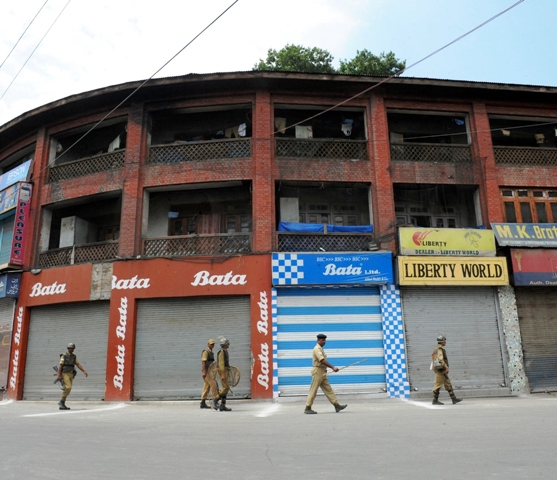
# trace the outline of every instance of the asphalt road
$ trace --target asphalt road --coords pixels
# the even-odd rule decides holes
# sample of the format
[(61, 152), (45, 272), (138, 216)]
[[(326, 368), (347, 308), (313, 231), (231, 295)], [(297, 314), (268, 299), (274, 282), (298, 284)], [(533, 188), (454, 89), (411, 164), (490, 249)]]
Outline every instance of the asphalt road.
[(349, 407), (338, 415), (322, 396), (313, 404), (319, 415), (303, 415), (304, 398), (282, 399), (278, 402), (240, 400), (228, 402), (233, 412), (200, 411), (198, 402), (101, 403), (67, 402), (72, 410), (61, 413), (53, 402), (0, 402), (1, 453), (0, 474), (2, 479), (162, 479), (362, 479), (557, 479), (557, 455), (553, 452), (557, 439), (557, 397), (545, 393), (521, 397), (465, 399), (461, 404), (433, 407), (429, 402), (408, 401), (351, 396), (339, 398)]

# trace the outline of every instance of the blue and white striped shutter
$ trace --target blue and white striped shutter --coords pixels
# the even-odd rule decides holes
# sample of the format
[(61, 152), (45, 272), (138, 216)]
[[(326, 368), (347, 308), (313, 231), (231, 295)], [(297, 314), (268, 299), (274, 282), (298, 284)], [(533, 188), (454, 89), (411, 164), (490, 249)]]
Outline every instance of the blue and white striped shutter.
[(335, 373), (330, 370), (328, 378), (336, 393), (379, 393), (385, 390), (386, 383), (380, 296), (378, 286), (368, 287), (303, 288), (277, 288), (277, 342), (278, 388), (280, 396), (307, 394), (311, 383), (312, 351), (316, 343), (316, 334), (323, 333), (328, 336), (325, 351), (330, 362), (340, 368), (362, 360), (368, 360)]

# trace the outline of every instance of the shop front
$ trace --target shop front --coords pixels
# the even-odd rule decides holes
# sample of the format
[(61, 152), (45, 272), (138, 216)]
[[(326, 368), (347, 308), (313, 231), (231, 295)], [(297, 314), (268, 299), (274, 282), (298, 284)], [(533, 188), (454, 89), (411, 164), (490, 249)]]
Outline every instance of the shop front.
[(110, 401), (123, 400), (199, 398), (202, 386), (200, 358), (209, 338), (215, 338), (217, 352), (219, 337), (223, 336), (230, 340), (230, 362), (241, 370), (241, 381), (234, 390), (234, 396), (245, 398), (271, 398), (273, 393), (272, 359), (270, 256), (229, 257), (218, 262), (208, 260), (178, 261), (164, 259), (138, 260), (99, 265), (85, 265), (45, 270), (34, 275), (29, 273), (23, 275), (20, 300), (16, 313), (17, 336), (13, 340), (8, 394), (13, 399), (55, 399), (60, 393), (53, 384), (53, 367), (69, 341), (76, 343), (76, 354), (89, 373), (89, 378), (80, 377), (72, 394), (73, 399), (104, 399)]
[(503, 247), (510, 247), (508, 251), (512, 266), (512, 273), (524, 360), (524, 368), (531, 392), (557, 391), (557, 224), (492, 224), (498, 243)]
[(316, 343), (316, 334), (323, 333), (328, 335), (326, 349), (329, 360), (342, 370), (329, 375), (329, 380), (337, 394), (352, 393), (387, 394), (394, 397), (404, 397), (409, 395), (406, 372), (404, 344), (398, 294), (393, 288), (392, 254), (388, 252), (352, 253), (332, 253), (273, 253), (272, 267), (274, 291), (273, 298), (273, 320), (275, 327), (276, 374), (275, 396), (307, 395), (311, 381), (312, 351)]
[(19, 294), (19, 290), (21, 273), (6, 273), (0, 275), (0, 390), (4, 391), (6, 388), (8, 377), (9, 361), (11, 342), (13, 330), (13, 322), (16, 300)]
[(451, 377), (454, 387), (460, 389), (497, 389), (503, 386), (508, 388), (505, 336), (499, 302), (499, 286), (508, 285), (508, 271), (505, 257), (495, 257), (495, 246), (493, 233), (487, 230), (453, 229), (399, 228), (401, 256), (397, 258), (397, 279), (400, 286), (408, 360), (409, 380), (411, 389), (418, 392), (431, 390), (433, 377), (430, 370), (431, 352), (436, 344), (436, 338), (441, 332), (447, 336), (447, 351), (450, 359)]

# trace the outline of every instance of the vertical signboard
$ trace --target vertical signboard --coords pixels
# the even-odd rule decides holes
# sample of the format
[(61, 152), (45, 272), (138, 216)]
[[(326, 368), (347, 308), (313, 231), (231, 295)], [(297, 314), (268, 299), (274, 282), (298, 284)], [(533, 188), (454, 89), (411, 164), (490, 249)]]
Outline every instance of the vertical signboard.
[(26, 238), (29, 221), (30, 207), (31, 203), (32, 185), (29, 183), (20, 183), (19, 186), (17, 203), (14, 224), (14, 228), (9, 263), (13, 265), (23, 265), (23, 259), (25, 250)]

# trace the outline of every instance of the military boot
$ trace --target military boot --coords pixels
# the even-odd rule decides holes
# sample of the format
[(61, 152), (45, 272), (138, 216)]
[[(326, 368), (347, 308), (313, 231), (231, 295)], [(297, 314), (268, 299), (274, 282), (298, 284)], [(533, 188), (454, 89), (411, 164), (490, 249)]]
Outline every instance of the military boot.
[(213, 409), (218, 411), (220, 406), (219, 403), (220, 398), (221, 400), (220, 394), (219, 396), (213, 399), (212, 402)]
[(440, 391), (439, 389), (433, 391), (433, 397), (432, 404), (435, 405), (444, 405), (443, 403), (438, 400)]
[(231, 409), (226, 407), (226, 397), (223, 397), (222, 400), (220, 407), (220, 411), (231, 411)]
[(341, 405), (337, 403), (335, 404), (334, 405), (336, 413), (338, 413), (346, 408), (347, 407), (346, 403), (345, 405)]
[(305, 411), (304, 409), (304, 414), (317, 414), (317, 412), (311, 409), (313, 408), (306, 406)]
[(200, 409), (208, 409), (212, 408), (210, 406), (206, 404), (206, 400), (202, 399), (200, 405)]
[(61, 400), (60, 402), (59, 400), (59, 410), (70, 410), (70, 408), (65, 405), (65, 401)]
[(462, 401), (462, 399), (457, 398), (453, 390), (452, 390), (448, 392), (449, 394), (453, 404), (456, 404)]

